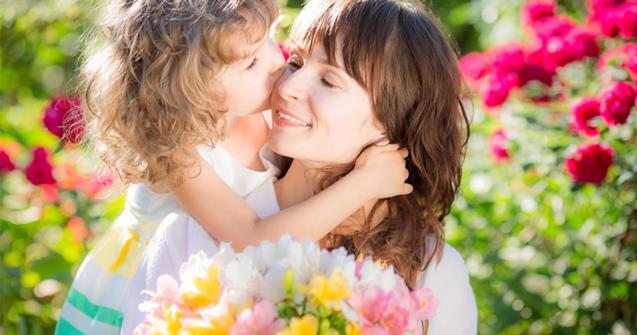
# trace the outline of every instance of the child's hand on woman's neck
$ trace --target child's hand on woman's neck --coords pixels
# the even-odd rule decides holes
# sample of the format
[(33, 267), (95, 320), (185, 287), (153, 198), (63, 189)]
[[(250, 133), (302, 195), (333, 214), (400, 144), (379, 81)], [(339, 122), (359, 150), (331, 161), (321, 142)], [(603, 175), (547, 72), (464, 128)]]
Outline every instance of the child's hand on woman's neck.
[[(280, 208), (284, 209), (304, 201), (313, 196), (321, 177), (317, 170), (308, 168), (304, 163), (299, 160), (293, 160), (291, 165), (284, 177), (275, 183), (275, 190)], [(340, 235), (345, 235), (352, 234), (361, 228), (365, 221), (366, 217), (371, 210), (378, 199), (371, 199), (365, 203), (365, 205), (335, 229), (332, 231)], [(374, 226), (387, 216), (387, 208), (384, 202), (374, 215), (372, 226)], [(322, 247), (330, 247), (328, 242), (325, 238), (320, 241)]]

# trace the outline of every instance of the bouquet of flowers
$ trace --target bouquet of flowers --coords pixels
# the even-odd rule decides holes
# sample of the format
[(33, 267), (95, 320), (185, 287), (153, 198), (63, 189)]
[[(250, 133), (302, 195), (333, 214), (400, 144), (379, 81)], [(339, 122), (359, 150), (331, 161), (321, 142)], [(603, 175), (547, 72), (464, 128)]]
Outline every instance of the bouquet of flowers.
[(275, 335), (302, 334), (422, 334), (422, 321), (431, 319), (436, 309), (436, 301), (428, 288), (411, 290), (390, 266), (384, 266), (367, 258), (356, 259), (341, 248), (330, 251), (320, 249), (316, 242), (298, 242), (285, 235), (277, 243), (263, 242), (257, 247), (250, 247), (236, 254), (228, 243), (222, 243), (218, 252), (210, 258), (202, 252), (194, 255), (180, 268), (179, 281), (166, 274), (158, 279), (156, 292), (147, 292), (151, 298), (140, 305), (140, 309), (147, 317), (135, 330), (135, 334), (219, 334), (246, 335), (271, 334)]

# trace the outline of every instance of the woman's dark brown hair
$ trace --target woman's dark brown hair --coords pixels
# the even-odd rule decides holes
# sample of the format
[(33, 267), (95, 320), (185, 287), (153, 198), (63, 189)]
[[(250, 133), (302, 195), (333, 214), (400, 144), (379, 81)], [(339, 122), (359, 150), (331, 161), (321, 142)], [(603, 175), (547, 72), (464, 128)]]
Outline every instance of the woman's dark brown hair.
[[(387, 138), (393, 143), (397, 143), (409, 150), (407, 165), (410, 174), (408, 182), (414, 186), (413, 194), (386, 199), (384, 207), (378, 202), (370, 213), (366, 213), (354, 233), (339, 234), (338, 229), (329, 236), (331, 246), (342, 246), (354, 253), (368, 255), (393, 265), (411, 287), (415, 286), (418, 274), (428, 266), (434, 258), (440, 258), (444, 244), (444, 217), (449, 214), (461, 180), (461, 167), (469, 134), (469, 120), (462, 103), (463, 87), (456, 54), (438, 21), (420, 3), (406, 0), (343, 0), (329, 1), (317, 0), (310, 3), (293, 28), (291, 37), (297, 47), (311, 51), (316, 47), (323, 47), (330, 63), (336, 64), (337, 56), (341, 58), (348, 74), (369, 91), (372, 99), (375, 117), (385, 127)], [(381, 207), (388, 212), (382, 220), (371, 220)], [(343, 174), (339, 174), (325, 179), (333, 181)]]

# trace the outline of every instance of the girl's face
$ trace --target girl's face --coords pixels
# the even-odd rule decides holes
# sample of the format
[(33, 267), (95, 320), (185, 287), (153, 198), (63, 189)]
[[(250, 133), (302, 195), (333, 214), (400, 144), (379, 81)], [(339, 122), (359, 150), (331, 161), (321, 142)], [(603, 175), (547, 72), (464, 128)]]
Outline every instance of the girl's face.
[(317, 166), (348, 163), (353, 162), (363, 148), (382, 137), (382, 130), (375, 120), (370, 96), (364, 87), (347, 74), (341, 60), (334, 66), (328, 64), (323, 48), (316, 46), (311, 54), (303, 51), (292, 49), (288, 63), (272, 94), (273, 126), (269, 134), (268, 143), (271, 149), (279, 154), (312, 163)]
[(248, 56), (234, 62), (225, 68), (220, 74), (220, 80), (225, 91), (225, 105), (229, 111), (224, 115), (233, 117), (247, 115), (270, 109), (270, 97), (275, 81), (279, 78), (284, 61), (282, 53), (278, 46), (270, 37), (266, 36), (261, 40), (248, 46)]

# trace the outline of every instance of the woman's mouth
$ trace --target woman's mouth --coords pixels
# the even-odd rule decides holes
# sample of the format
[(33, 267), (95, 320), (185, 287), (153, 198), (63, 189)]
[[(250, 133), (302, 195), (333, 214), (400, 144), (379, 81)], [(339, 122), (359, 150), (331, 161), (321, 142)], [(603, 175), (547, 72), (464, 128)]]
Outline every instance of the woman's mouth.
[(288, 113), (284, 112), (278, 109), (275, 114), (275, 123), (280, 126), (295, 127), (305, 127), (309, 128), (313, 125), (300, 119)]

